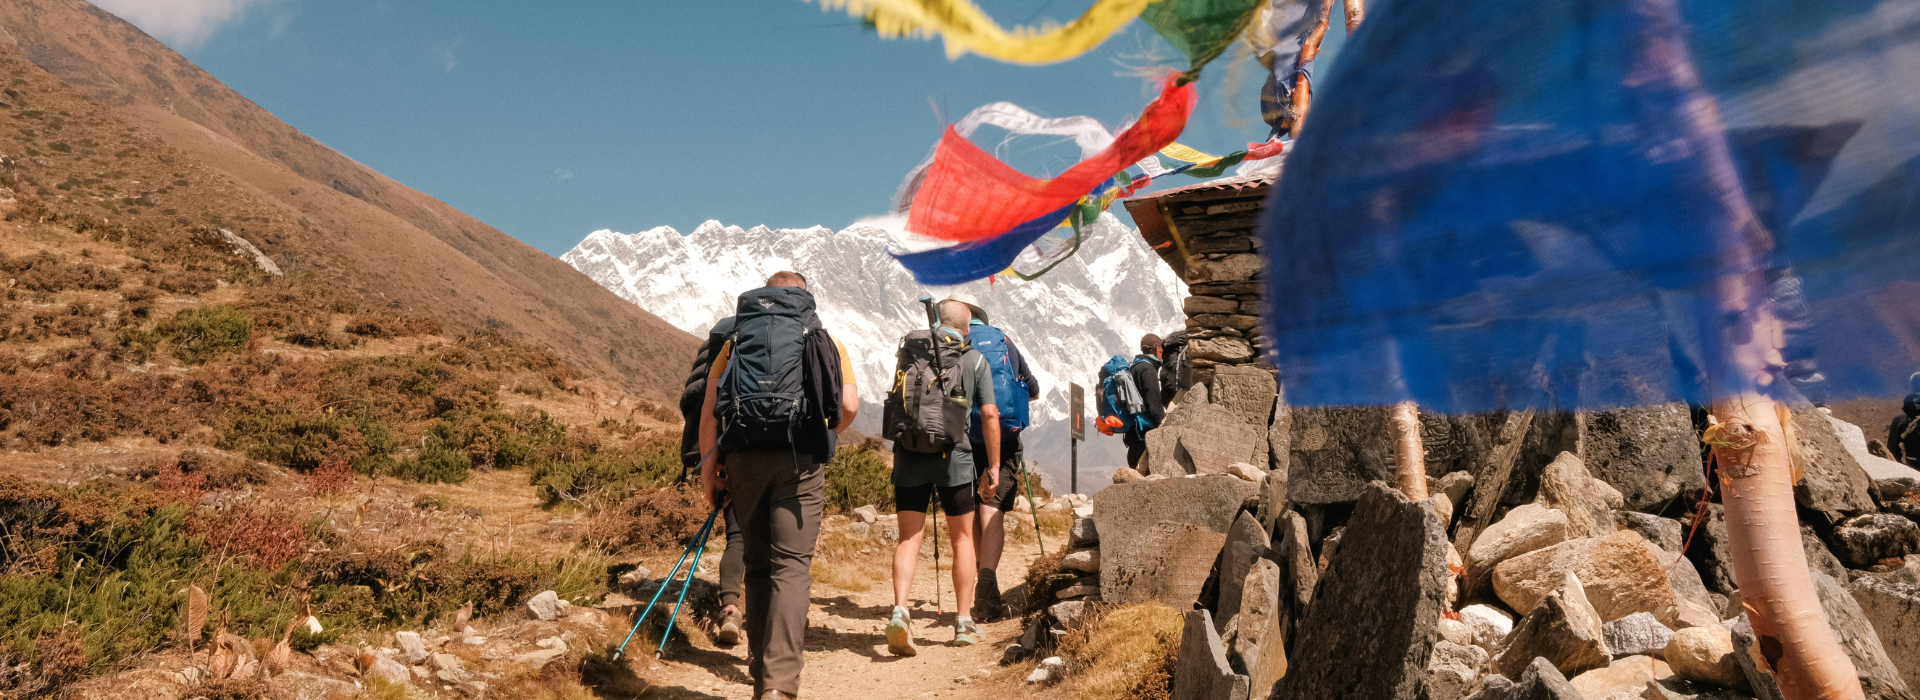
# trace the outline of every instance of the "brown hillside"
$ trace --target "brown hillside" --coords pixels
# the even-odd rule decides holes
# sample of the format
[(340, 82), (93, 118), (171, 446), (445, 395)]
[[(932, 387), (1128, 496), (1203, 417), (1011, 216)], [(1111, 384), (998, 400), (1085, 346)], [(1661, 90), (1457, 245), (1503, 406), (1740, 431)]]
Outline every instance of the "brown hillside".
[[(34, 89), (24, 109), (88, 115), (101, 104), (151, 142), (134, 159), (168, 157), (169, 172), (195, 170), (211, 187), (156, 194), (122, 188), (116, 194), (142, 194), (177, 214), (159, 215), (150, 206), (131, 216), (166, 216), (190, 225), (217, 223), (189, 212), (207, 208), (199, 199), (213, 191), (247, 200), (243, 208), (256, 212), (240, 232), (291, 272), (306, 270), (367, 301), (442, 319), (461, 328), (492, 328), (510, 337), (550, 346), (568, 362), (649, 398), (666, 399), (677, 393), (682, 358), (690, 358), (696, 339), (610, 293), (563, 263), (435, 199), (392, 180), (312, 139), (237, 93), (139, 29), (81, 0), (21, 0), (0, 4), (0, 49), (12, 49), (4, 69)], [(40, 157), (72, 169), (83, 180), (130, 167), (108, 159), (125, 148), (102, 146), (74, 150), (71, 165), (44, 147)], [(12, 57), (21, 56), (99, 102), (83, 105), (71, 95), (44, 87)]]

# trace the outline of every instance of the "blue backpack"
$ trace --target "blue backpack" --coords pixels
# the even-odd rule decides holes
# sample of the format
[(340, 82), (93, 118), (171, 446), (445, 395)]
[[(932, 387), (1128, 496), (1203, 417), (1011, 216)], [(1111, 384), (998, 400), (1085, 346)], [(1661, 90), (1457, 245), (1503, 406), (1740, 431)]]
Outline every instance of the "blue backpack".
[(1101, 400), (1101, 415), (1113, 415), (1121, 418), (1124, 431), (1138, 435), (1143, 434), (1156, 426), (1148, 414), (1143, 395), (1138, 388), (1130, 371), (1131, 364), (1125, 356), (1114, 355), (1104, 364), (1100, 372)]
[[(1003, 331), (989, 325), (977, 324), (969, 327), (968, 341), (972, 348), (982, 355), (990, 368), (1001, 425), (1008, 430), (1016, 433), (1029, 425), (1029, 391), (1014, 370), (1014, 359), (1018, 356)], [(981, 427), (983, 423), (979, 407), (973, 408), (969, 434), (974, 442), (983, 442)]]

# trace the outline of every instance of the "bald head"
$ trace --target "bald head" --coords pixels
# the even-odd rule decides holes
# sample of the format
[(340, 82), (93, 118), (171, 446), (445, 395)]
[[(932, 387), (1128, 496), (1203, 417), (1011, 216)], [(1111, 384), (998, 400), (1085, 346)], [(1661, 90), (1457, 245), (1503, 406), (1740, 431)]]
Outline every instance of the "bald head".
[(942, 325), (958, 330), (964, 334), (968, 331), (972, 317), (972, 310), (967, 304), (957, 301), (947, 301), (940, 304), (939, 313)]

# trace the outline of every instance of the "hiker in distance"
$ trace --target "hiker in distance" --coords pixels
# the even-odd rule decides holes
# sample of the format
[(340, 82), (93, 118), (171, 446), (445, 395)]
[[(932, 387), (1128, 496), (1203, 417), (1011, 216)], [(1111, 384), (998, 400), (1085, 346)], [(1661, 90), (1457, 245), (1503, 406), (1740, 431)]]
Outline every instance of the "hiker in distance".
[[(975, 464), (980, 500), (977, 509), (975, 539), (978, 569), (972, 614), (976, 620), (991, 622), (1005, 617), (1006, 611), (997, 580), (997, 568), (1005, 547), (1005, 512), (1016, 508), (1021, 475), (1025, 472), (1020, 434), (1029, 424), (1028, 404), (1040, 395), (1040, 386), (1013, 340), (1000, 328), (990, 325), (988, 312), (967, 295), (956, 295), (941, 303), (959, 302), (971, 311), (967, 334), (968, 344), (984, 358), (990, 371), (998, 421), (987, 420), (983, 415), (984, 404), (975, 404), (970, 416), (968, 437)], [(989, 461), (984, 431), (996, 429), (999, 433), (998, 464)], [(987, 488), (993, 481), (985, 473), (997, 467), (997, 488)]]
[(1909, 377), (1909, 394), (1905, 397), (1902, 408), (1902, 414), (1896, 417), (1890, 424), (1887, 446), (1894, 460), (1911, 467), (1920, 468), (1920, 373), (1915, 373)]
[(859, 407), (854, 374), (848, 352), (821, 327), (804, 276), (783, 270), (770, 276), (765, 287), (740, 294), (732, 330), (712, 360), (704, 397), (699, 437), (701, 455), (714, 455), (699, 474), (708, 500), (717, 508), (731, 502), (730, 520), (739, 518), (745, 567), (745, 631), (756, 700), (772, 700), (798, 697), (812, 578), (809, 570), (819, 535), (824, 506), (824, 470), (836, 450), (838, 433), (849, 427)]
[[(902, 340), (894, 382), (883, 405), (882, 436), (894, 442), (893, 479), (899, 534), (893, 561), (895, 606), (884, 631), (890, 653), (901, 657), (917, 654), (912, 638), (908, 600), (931, 503), (936, 497), (946, 516), (953, 552), (952, 577), (957, 602), (953, 644), (960, 647), (980, 641), (980, 630), (970, 615), (976, 564), (974, 535), (976, 456), (991, 465), (1000, 463), (1000, 432), (984, 430), (984, 455), (974, 455), (967, 434), (973, 407), (978, 407), (984, 424), (999, 423), (992, 374), (983, 355), (967, 344), (972, 308), (957, 300), (938, 304), (937, 327), (909, 332)], [(997, 493), (1000, 487), (998, 469), (988, 469), (987, 491)]]
[[(678, 481), (684, 482), (690, 473), (698, 479), (703, 466), (699, 438), (704, 416), (710, 416), (702, 410), (714, 357), (733, 332), (735, 319), (730, 316), (719, 321), (712, 327), (697, 353), (683, 390), (680, 407), (684, 422), (682, 449), (683, 469)], [(715, 642), (729, 646), (737, 645), (742, 634), (741, 594), (745, 575), (743, 531), (730, 503), (722, 511), (726, 544), (719, 565), (718, 587), (722, 612), (715, 636)]]
[(1128, 466), (1137, 470), (1146, 447), (1145, 435), (1159, 425), (1164, 416), (1166, 402), (1162, 402), (1161, 359), (1161, 338), (1154, 334), (1147, 334), (1140, 340), (1140, 353), (1129, 362), (1123, 356), (1113, 356), (1102, 368), (1100, 376), (1101, 382), (1100, 419), (1096, 425), (1103, 434), (1110, 435), (1119, 430), (1127, 449)]

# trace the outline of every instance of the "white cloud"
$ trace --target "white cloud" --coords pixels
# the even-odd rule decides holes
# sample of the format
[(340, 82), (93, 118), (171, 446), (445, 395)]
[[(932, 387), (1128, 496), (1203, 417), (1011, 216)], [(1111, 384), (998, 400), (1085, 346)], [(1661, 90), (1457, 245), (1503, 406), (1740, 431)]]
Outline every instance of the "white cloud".
[(552, 174), (552, 178), (558, 182), (563, 182), (574, 178), (574, 172), (568, 169), (562, 168), (555, 168)]
[(461, 36), (456, 36), (451, 42), (435, 46), (434, 55), (445, 71), (450, 72), (458, 66), (458, 51), (465, 38)]
[(93, 0), (97, 6), (137, 26), (156, 38), (178, 49), (196, 49), (222, 27), (243, 17), (251, 8), (271, 4), (279, 0)]

